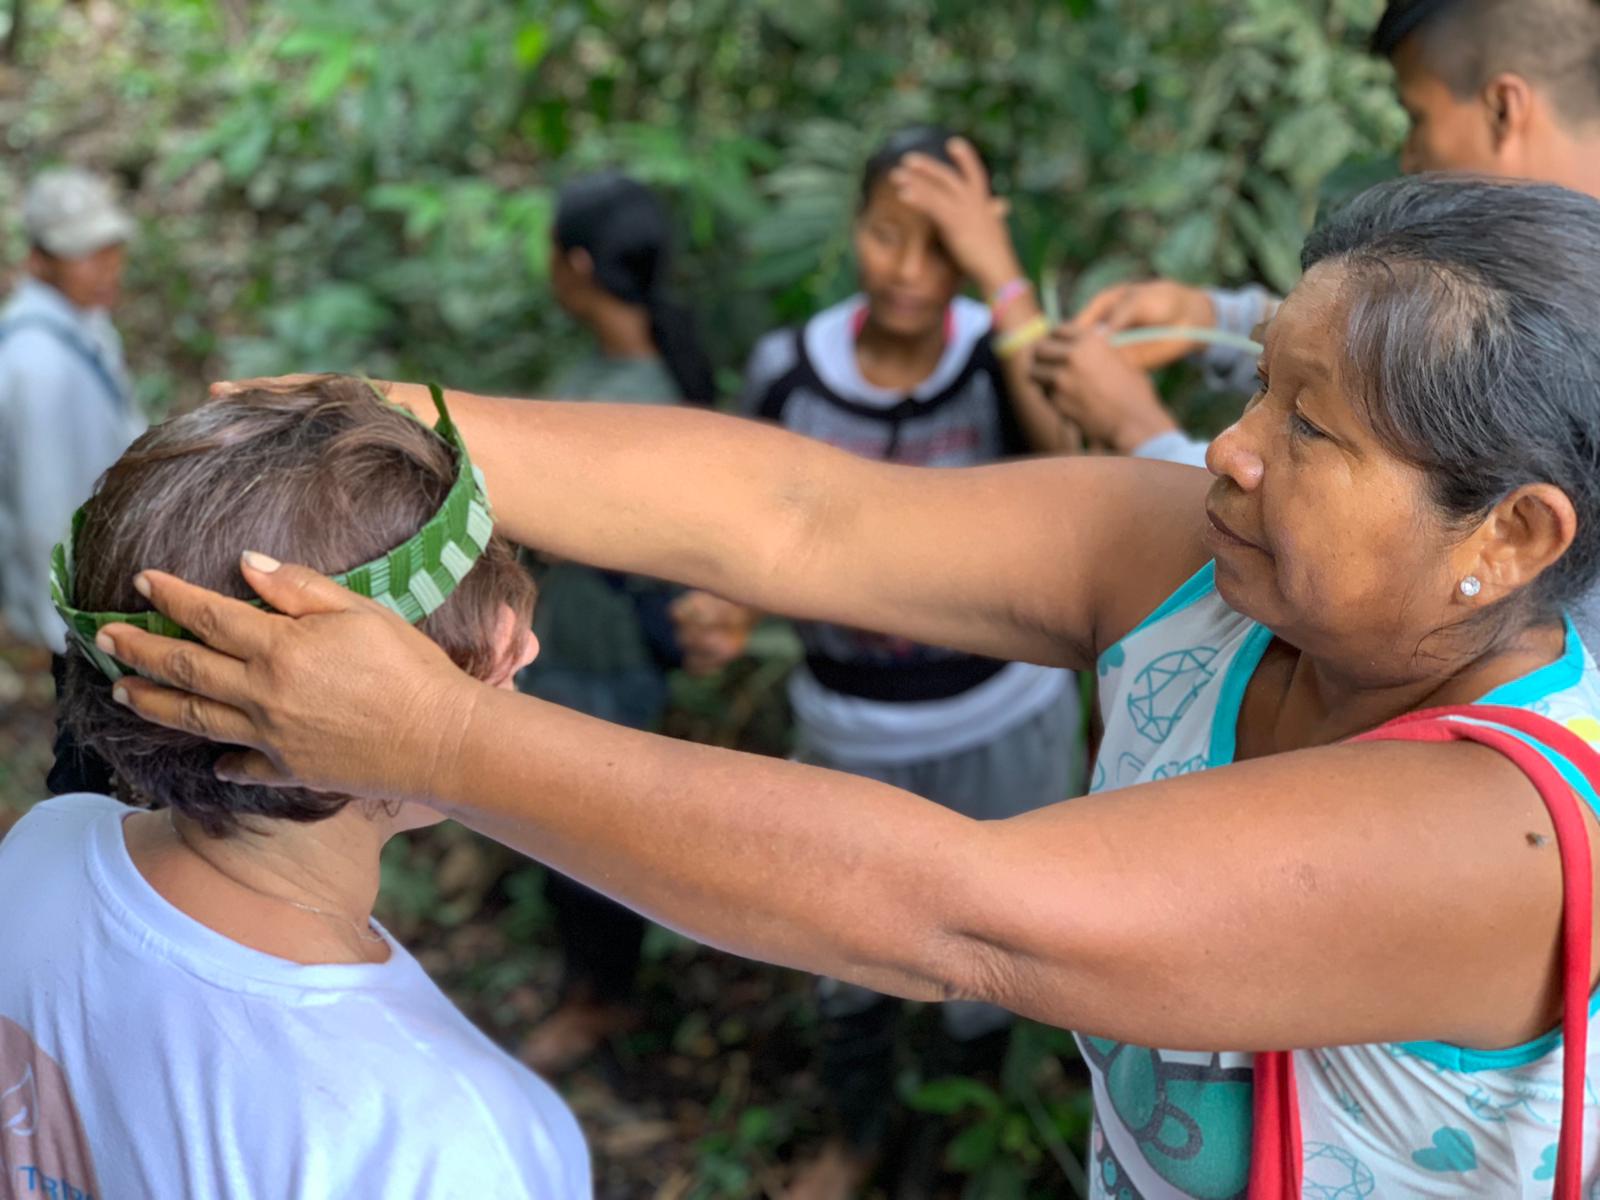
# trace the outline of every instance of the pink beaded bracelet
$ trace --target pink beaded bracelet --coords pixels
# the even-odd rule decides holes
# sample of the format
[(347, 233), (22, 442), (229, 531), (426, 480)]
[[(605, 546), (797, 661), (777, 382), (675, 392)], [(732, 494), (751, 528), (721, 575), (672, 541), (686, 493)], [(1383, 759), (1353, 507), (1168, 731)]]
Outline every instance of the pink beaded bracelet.
[(1014, 302), (1031, 291), (1033, 286), (1024, 278), (1018, 277), (1010, 280), (1000, 286), (991, 297), (989, 306), (993, 320), (998, 323), (1006, 309), (1010, 307)]

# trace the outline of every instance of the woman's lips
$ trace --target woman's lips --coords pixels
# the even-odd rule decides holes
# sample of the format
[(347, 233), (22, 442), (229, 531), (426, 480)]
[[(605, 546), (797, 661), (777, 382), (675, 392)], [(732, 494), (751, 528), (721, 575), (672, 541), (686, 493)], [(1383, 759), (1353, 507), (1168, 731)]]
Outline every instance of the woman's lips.
[(884, 304), (890, 311), (900, 315), (919, 315), (933, 310), (936, 306), (927, 300), (913, 296), (904, 296), (891, 294), (881, 298)]
[(1207, 508), (1207, 516), (1215, 538), (1227, 544), (1231, 544), (1257, 550), (1261, 548), (1238, 534), (1211, 509)]

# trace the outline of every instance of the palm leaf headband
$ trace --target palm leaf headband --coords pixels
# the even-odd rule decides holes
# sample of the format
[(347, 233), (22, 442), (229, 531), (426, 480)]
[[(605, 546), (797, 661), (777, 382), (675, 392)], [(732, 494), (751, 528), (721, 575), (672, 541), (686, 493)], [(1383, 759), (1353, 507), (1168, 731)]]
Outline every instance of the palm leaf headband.
[[(464, 439), (451, 419), (439, 386), (429, 385), (439, 419), (434, 430), (455, 450), (458, 464), (456, 478), (438, 511), (408, 540), (384, 556), (331, 578), (357, 594), (374, 599), (414, 624), (436, 611), (467, 575), (487, 547), (493, 532), (493, 521), (482, 474), (471, 462)], [(123, 623), (158, 635), (195, 640), (189, 632), (156, 610), (134, 613), (86, 613), (71, 606), (75, 594), (73, 553), (85, 517), (82, 507), (73, 516), (68, 542), (56, 545), (52, 554), (51, 599), (74, 644), (113, 682), (129, 671), (94, 644), (97, 633), (108, 624)], [(251, 602), (265, 608), (260, 599)]]

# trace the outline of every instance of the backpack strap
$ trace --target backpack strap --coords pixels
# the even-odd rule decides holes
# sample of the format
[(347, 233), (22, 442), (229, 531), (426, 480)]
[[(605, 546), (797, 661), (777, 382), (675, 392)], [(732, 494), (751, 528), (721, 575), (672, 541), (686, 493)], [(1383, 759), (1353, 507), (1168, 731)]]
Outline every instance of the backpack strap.
[(992, 382), (998, 403), (1002, 452), (1003, 457), (1025, 456), (1034, 452), (1017, 411), (1017, 402), (1010, 389), (1003, 365), (994, 348), (994, 335), (992, 331), (982, 337), (976, 348), (973, 360), (977, 370), (987, 374)]
[[(1600, 754), (1564, 726), (1525, 710), (1490, 704), (1427, 710), (1409, 714), (1351, 740), (1355, 742), (1390, 740), (1429, 742), (1470, 741), (1492, 748), (1513, 762), (1538, 790), (1555, 828), (1563, 875), (1562, 959), (1563, 1095), (1553, 1200), (1581, 1200), (1583, 1106), (1585, 1097), (1593, 915), (1592, 855), (1585, 810), (1570, 785), (1540, 747), (1562, 756), (1600, 791)], [(1252, 1200), (1300, 1200), (1303, 1153), (1292, 1053), (1275, 1050), (1255, 1056), (1254, 1135), (1248, 1197)]]
[(131, 405), (131, 398), (95, 351), (83, 342), (79, 335), (67, 324), (39, 314), (26, 314), (0, 323), (0, 342), (13, 333), (31, 329), (46, 333), (67, 350), (87, 369), (91, 372), (117, 408), (124, 411)]
[(803, 385), (827, 395), (827, 390), (818, 376), (808, 357), (804, 342), (804, 324), (792, 330), (792, 348), (794, 357), (792, 365), (767, 385), (753, 414), (759, 418), (782, 424), (785, 409), (791, 396)]

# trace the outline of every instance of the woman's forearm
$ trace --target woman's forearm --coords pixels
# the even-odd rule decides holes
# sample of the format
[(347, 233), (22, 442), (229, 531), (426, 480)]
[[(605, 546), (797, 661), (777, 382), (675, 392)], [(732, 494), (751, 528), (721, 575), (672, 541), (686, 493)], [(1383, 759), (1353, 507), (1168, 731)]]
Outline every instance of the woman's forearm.
[(973, 990), (965, 939), (956, 934), (966, 881), (978, 880), (982, 825), (873, 780), (638, 733), (526, 697), (483, 689), (451, 768), (436, 781), (435, 792), (459, 820), (700, 941), (735, 953), (848, 980), (909, 998), (942, 999)]

